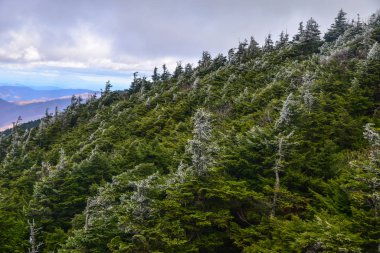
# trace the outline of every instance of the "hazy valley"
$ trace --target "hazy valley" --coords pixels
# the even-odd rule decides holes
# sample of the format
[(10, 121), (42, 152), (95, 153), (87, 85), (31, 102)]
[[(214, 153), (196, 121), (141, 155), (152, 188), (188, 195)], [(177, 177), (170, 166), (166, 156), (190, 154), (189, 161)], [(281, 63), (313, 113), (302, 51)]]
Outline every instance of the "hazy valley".
[(46, 112), (54, 113), (56, 108), (60, 111), (64, 110), (70, 104), (72, 95), (80, 96), (85, 100), (90, 94), (94, 94), (94, 91), (83, 89), (55, 89), (53, 90), (35, 89), (24, 86), (4, 86), (0, 86), (0, 130), (3, 130), (12, 126), (12, 123), (16, 121), (20, 115), (22, 122), (26, 122), (42, 118)]

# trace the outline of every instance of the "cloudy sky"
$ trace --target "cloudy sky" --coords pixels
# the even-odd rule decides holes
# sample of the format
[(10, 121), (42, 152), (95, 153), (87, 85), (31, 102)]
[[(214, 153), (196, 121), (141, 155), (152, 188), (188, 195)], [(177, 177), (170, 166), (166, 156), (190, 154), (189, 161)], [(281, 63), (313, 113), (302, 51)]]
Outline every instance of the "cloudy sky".
[(350, 18), (355, 18), (358, 12), (364, 20), (371, 14), (380, 8), (380, 0), (210, 0), (54, 0), (0, 0), (0, 84), (20, 84), (32, 86), (80, 87), (98, 89), (102, 87), (107, 80), (111, 80), (115, 87), (121, 89), (127, 88), (130, 82), (132, 73), (136, 71), (149, 76), (155, 66), (160, 66), (165, 63), (170, 67), (174, 67), (177, 61), (196, 63), (204, 49), (214, 54), (226, 53), (229, 48), (237, 46), (238, 42), (253, 35), (260, 44), (269, 32), (275, 37), (284, 29), (291, 35), (295, 33), (300, 21), (313, 17), (320, 25), (322, 31), (326, 31), (340, 8), (344, 9)]

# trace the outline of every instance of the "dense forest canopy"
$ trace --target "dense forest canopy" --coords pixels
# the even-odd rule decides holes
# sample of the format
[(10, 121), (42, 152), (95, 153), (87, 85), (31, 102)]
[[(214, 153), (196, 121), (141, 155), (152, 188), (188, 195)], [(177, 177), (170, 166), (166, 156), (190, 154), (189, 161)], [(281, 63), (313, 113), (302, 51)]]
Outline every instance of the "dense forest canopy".
[(41, 120), (28, 125), (15, 122), (14, 127), (0, 137), (0, 252), (139, 252), (379, 252), (380, 237), (380, 12), (373, 14), (367, 21), (347, 20), (345, 11), (341, 10), (328, 31), (322, 36), (317, 22), (312, 18), (299, 24), (299, 31), (292, 39), (283, 31), (276, 40), (270, 33), (261, 47), (253, 37), (241, 42), (225, 56), (221, 54), (214, 57), (204, 51), (197, 66), (179, 63), (172, 74), (164, 64), (161, 71), (156, 67), (150, 79), (136, 74), (129, 90), (113, 91), (109, 81), (100, 96), (83, 101), (78, 97), (73, 97), (70, 106), (63, 112), (49, 113)]

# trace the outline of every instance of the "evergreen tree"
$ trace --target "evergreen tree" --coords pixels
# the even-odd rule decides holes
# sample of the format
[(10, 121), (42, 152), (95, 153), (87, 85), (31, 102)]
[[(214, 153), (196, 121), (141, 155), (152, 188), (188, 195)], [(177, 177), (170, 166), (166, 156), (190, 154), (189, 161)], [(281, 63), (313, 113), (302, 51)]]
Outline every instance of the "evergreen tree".
[(34, 219), (30, 222), (28, 221), (30, 232), (29, 240), (30, 246), (30, 247), (28, 250), (29, 253), (38, 253), (40, 248), (42, 245), (42, 243), (38, 243), (37, 241), (37, 237), (40, 229), (36, 227)]
[(235, 54), (235, 56), (238, 62), (243, 62), (246, 57), (247, 51), (247, 47), (248, 43), (247, 40), (243, 40), (245, 41), (239, 43), (238, 48)]
[(260, 50), (260, 49), (257, 42), (256, 41), (253, 36), (251, 36), (247, 51), (248, 51), (247, 53), (249, 58), (253, 58), (253, 57), (257, 56)]
[(312, 18), (311, 18), (307, 21), (305, 29), (300, 39), (301, 42), (312, 43), (316, 43), (320, 42), (320, 35), (321, 33), (319, 29), (319, 26), (316, 21)]
[(162, 67), (163, 71), (161, 75), (161, 80), (164, 81), (165, 81), (169, 79), (171, 75), (169, 71), (166, 66), (166, 64), (162, 64), (164, 65)]
[(191, 155), (192, 163), (192, 167), (196, 176), (203, 176), (207, 174), (210, 168), (214, 161), (213, 154), (216, 150), (215, 144), (212, 141), (212, 136), (211, 115), (210, 113), (201, 108), (202, 109), (198, 109), (193, 118), (194, 129), (193, 130), (193, 139), (188, 141), (187, 151)]
[(184, 76), (187, 78), (190, 78), (193, 72), (193, 69), (191, 64), (189, 63), (187, 64), (186, 64), (184, 72)]
[(159, 76), (157, 67), (155, 67), (153, 72), (152, 79), (153, 83), (157, 83), (160, 79), (160, 74)]
[(322, 45), (322, 40), (321, 42), (320, 35), (321, 33), (319, 29), (319, 26), (316, 21), (312, 18), (310, 18), (307, 22), (305, 28), (303, 28), (303, 26), (302, 22), (300, 23), (299, 32), (294, 38), (295, 44), (297, 49), (301, 51), (302, 55), (303, 54), (315, 53), (318, 52), (318, 48)]
[(134, 72), (133, 75), (133, 82), (132, 80), (131, 85), (129, 89), (129, 90), (131, 93), (135, 93), (139, 91), (140, 91), (141, 87), (141, 82), (139, 81), (141, 81), (138, 75), (138, 72)]
[(223, 66), (224, 66), (227, 61), (226, 57), (222, 54), (218, 54), (212, 61), (212, 65), (211, 65), (213, 70), (216, 70)]
[(233, 63), (235, 59), (235, 51), (232, 47), (230, 50), (229, 48), (228, 55), (228, 61), (229, 63)]
[(283, 30), (280, 34), (279, 39), (280, 40), (276, 42), (276, 48), (280, 48), (286, 45), (287, 43), (288, 45), (289, 37), (288, 33), (285, 33)]
[(302, 36), (303, 36), (304, 30), (303, 22), (300, 22), (299, 25), (298, 29), (298, 33), (293, 37), (293, 41), (295, 42), (299, 42)]
[(339, 36), (343, 35), (346, 30), (348, 29), (348, 25), (346, 17), (346, 15), (347, 13), (345, 13), (342, 8), (338, 13), (334, 23), (331, 26), (325, 34), (324, 36), (324, 40), (327, 42), (332, 42), (338, 39)]
[(211, 65), (212, 61), (212, 59), (210, 53), (206, 51), (203, 51), (202, 55), (202, 59), (198, 62), (199, 67), (205, 69)]
[(173, 78), (177, 78), (181, 75), (182, 75), (184, 71), (182, 65), (182, 63), (181, 62), (177, 62), (177, 65), (175, 69), (173, 74)]
[(271, 34), (267, 34), (269, 35), (265, 38), (265, 40), (263, 48), (264, 51), (270, 51), (274, 49), (273, 42), (273, 40), (271, 38)]
[[(179, 79), (166, 77), (161, 81), (156, 68), (153, 88), (149, 81), (135, 73), (133, 83), (135, 94), (130, 91), (112, 91), (106, 87), (100, 98), (83, 103), (74, 95), (71, 106), (52, 117), (47, 110), (46, 118), (30, 124), (15, 123), (13, 129), (0, 133), (0, 252), (80, 252), (222, 252), (377, 252), (379, 247), (380, 184), (379, 180), (380, 70), (379, 43), (380, 13), (376, 13), (367, 23), (354, 24), (348, 28), (336, 43), (325, 43), (318, 53), (320, 42), (317, 23), (310, 21), (304, 28), (301, 23), (298, 39), (288, 44), (284, 33), (275, 47), (263, 53), (252, 38), (248, 45), (240, 45), (239, 54), (230, 49), (228, 60), (221, 53), (212, 59), (206, 52), (195, 69), (189, 64), (176, 70), (174, 75)], [(342, 53), (349, 52), (347, 57), (330, 57)]]
[(104, 94), (102, 95), (106, 95), (110, 93), (111, 91), (112, 85), (110, 81), (107, 81), (105, 85)]

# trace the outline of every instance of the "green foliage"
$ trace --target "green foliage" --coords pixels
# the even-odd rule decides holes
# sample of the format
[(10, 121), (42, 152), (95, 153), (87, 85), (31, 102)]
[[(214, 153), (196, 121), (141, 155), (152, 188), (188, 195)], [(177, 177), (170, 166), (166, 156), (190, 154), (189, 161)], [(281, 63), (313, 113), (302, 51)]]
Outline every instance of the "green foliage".
[(172, 76), (165, 64), (160, 75), (155, 67), (151, 82), (136, 72), (130, 90), (113, 92), (109, 81), (99, 98), (93, 97), (85, 101), (73, 96), (72, 103), (64, 112), (45, 116), (37, 126), (17, 124), (0, 137), (0, 252), (26, 252), (29, 247), (28, 220), (34, 220), (38, 232), (33, 242), (42, 243), (41, 252), (352, 252), (376, 252), (379, 244), (379, 151), (380, 101), (379, 14), (374, 14), (367, 24), (359, 22), (347, 26), (344, 12), (340, 11), (334, 23), (322, 41), (316, 21), (312, 19), (300, 25), (299, 32), (291, 42), (283, 32), (275, 44), (269, 35), (263, 48), (259, 47), (255, 40), (243, 41), (225, 57), (204, 52), (197, 67), (178, 64)]

